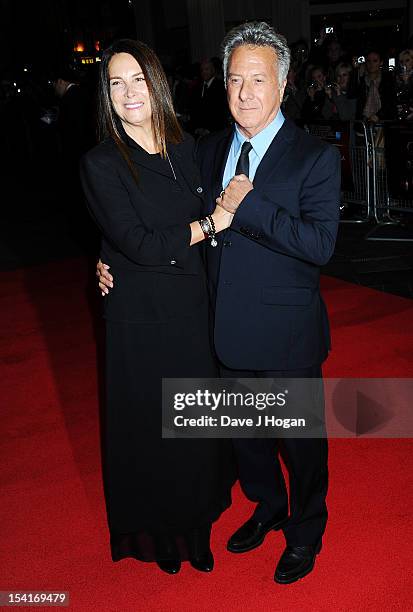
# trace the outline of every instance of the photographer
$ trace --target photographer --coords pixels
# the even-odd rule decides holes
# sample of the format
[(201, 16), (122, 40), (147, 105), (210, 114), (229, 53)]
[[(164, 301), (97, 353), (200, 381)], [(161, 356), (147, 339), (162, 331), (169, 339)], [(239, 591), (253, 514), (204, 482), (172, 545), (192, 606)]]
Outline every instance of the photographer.
[(281, 107), (283, 115), (296, 122), (300, 122), (302, 115), (302, 111), (304, 100), (306, 96), (306, 92), (304, 88), (299, 88), (296, 83), (297, 75), (296, 67), (294, 65), (290, 65), (289, 71), (287, 75), (287, 80)]
[(413, 120), (413, 50), (409, 49), (404, 49), (399, 55), (399, 63), (396, 74), (396, 89), (397, 111), (398, 118), (401, 120)]
[(335, 72), (335, 82), (328, 87), (325, 88), (326, 93), (330, 100), (335, 106), (338, 117), (341, 121), (353, 120), (355, 119), (357, 102), (355, 91), (352, 82), (352, 66), (348, 63), (342, 62), (337, 65)]
[(356, 117), (374, 123), (385, 120), (392, 120), (397, 117), (395, 85), (393, 75), (389, 72), (383, 71), (383, 60), (379, 51), (372, 50), (366, 55), (365, 72), (359, 81)]
[(303, 105), (302, 118), (306, 121), (325, 119), (327, 120), (338, 119), (338, 115), (336, 106), (333, 100), (331, 91), (335, 84), (328, 82), (325, 70), (320, 66), (313, 66), (310, 70), (310, 82), (307, 88), (306, 97)]

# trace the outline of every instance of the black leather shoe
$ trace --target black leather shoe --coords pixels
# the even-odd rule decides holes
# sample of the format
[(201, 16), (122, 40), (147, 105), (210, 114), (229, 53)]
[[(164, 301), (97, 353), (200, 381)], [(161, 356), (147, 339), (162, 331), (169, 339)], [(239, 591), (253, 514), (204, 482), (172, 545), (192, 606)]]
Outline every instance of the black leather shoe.
[(186, 538), (189, 554), (189, 561), (192, 566), (199, 571), (208, 572), (212, 572), (214, 565), (214, 558), (210, 548), (210, 542), (211, 524), (207, 523), (197, 528), (193, 529), (186, 534)]
[(155, 549), (155, 558), (157, 564), (161, 570), (169, 574), (174, 574), (178, 573), (181, 567), (181, 563), (175, 540), (169, 534), (158, 534), (154, 537)]
[(169, 574), (175, 574), (179, 572), (181, 567), (181, 561), (178, 559), (173, 559), (163, 560), (159, 559), (156, 561), (159, 568), (163, 571)]
[(199, 571), (206, 572), (211, 572), (214, 567), (214, 558), (211, 549), (198, 557), (190, 557), (190, 563), (193, 567)]
[(267, 533), (272, 530), (279, 530), (287, 520), (288, 516), (276, 516), (264, 523), (259, 522), (252, 517), (232, 535), (227, 544), (227, 550), (234, 553), (241, 553), (249, 551), (261, 545)]
[(274, 580), (278, 583), (283, 584), (290, 584), (310, 573), (314, 567), (316, 556), (321, 551), (321, 541), (316, 547), (312, 546), (287, 546), (284, 551), (277, 565), (274, 576)]

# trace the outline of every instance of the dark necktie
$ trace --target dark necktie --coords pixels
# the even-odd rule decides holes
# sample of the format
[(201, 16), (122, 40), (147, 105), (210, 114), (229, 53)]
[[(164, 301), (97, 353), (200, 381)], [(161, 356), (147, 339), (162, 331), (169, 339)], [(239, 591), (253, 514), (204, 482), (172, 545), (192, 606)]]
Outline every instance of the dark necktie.
[(240, 155), (236, 166), (235, 175), (243, 174), (249, 177), (249, 153), (252, 148), (250, 141), (245, 141), (242, 146)]

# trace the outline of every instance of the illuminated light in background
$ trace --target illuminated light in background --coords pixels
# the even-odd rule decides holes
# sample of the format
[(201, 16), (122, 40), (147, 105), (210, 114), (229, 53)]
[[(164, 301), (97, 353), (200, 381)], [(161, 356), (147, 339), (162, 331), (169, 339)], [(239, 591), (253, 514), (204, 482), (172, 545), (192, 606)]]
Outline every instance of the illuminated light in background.
[(77, 42), (74, 48), (75, 53), (76, 52), (78, 52), (80, 53), (84, 52), (85, 48), (84, 44), (81, 42)]
[(95, 49), (96, 51), (100, 51), (100, 41), (96, 41), (95, 44)]
[(15, 81), (13, 84), (14, 87), (17, 87), (17, 83)]
[(23, 72), (28, 72), (28, 68), (25, 67), (23, 70), (25, 71)]
[(96, 57), (95, 60), (95, 62), (101, 62), (101, 58), (100, 57)]

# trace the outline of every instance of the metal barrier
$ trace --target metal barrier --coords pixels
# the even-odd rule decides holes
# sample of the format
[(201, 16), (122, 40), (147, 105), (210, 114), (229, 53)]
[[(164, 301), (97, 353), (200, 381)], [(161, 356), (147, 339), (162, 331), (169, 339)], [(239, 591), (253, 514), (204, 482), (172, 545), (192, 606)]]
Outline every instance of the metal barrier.
[(373, 218), (377, 225), (366, 236), (366, 240), (413, 241), (413, 234), (403, 224), (406, 214), (413, 213), (413, 125), (402, 122), (383, 122), (379, 124), (373, 124), (369, 126), (371, 149)]
[[(369, 222), (373, 214), (370, 164), (371, 166), (371, 150), (370, 135), (363, 121), (315, 121), (304, 124), (304, 129), (311, 134), (338, 148), (341, 158), (342, 179), (341, 184), (341, 223), (364, 223)], [(353, 214), (349, 217), (349, 211)]]
[[(314, 121), (303, 126), (306, 131), (337, 147), (340, 153), (342, 162), (341, 207), (340, 223), (365, 223), (372, 222), (376, 225), (366, 236), (367, 240), (413, 241), (413, 234), (410, 229), (404, 227), (403, 222), (407, 213), (413, 213), (413, 122), (397, 122), (391, 121), (378, 124), (367, 124), (361, 121), (344, 122), (340, 121)], [(354, 215), (349, 217), (347, 211), (354, 211)]]

